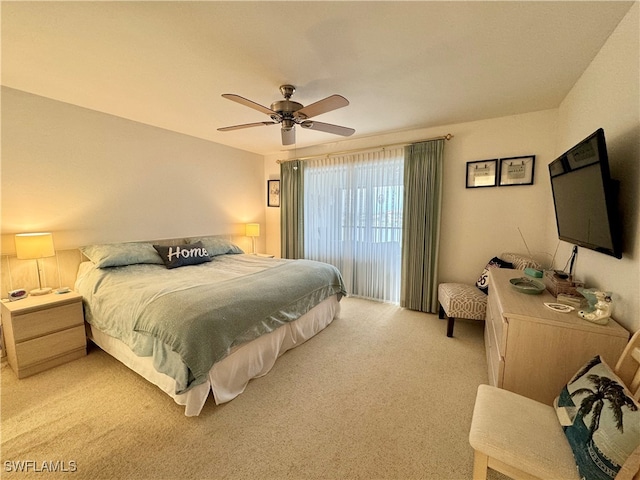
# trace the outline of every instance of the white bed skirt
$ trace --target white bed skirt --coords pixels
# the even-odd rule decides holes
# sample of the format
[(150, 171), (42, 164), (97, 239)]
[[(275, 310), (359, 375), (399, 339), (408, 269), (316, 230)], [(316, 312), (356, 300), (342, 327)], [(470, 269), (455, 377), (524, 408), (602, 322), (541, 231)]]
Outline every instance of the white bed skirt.
[(339, 312), (338, 297), (334, 295), (319, 304), (297, 320), (286, 324), (274, 331), (233, 349), (229, 355), (213, 366), (208, 375), (208, 381), (194, 387), (182, 394), (176, 394), (175, 381), (170, 377), (155, 370), (151, 357), (137, 357), (125, 343), (100, 331), (88, 324), (87, 333), (90, 339), (102, 349), (172, 397), (177, 404), (185, 406), (185, 416), (199, 416), (211, 389), (216, 404), (228, 402), (243, 392), (251, 379), (265, 375), (270, 371), (278, 357), (287, 351), (298, 346), (328, 326)]

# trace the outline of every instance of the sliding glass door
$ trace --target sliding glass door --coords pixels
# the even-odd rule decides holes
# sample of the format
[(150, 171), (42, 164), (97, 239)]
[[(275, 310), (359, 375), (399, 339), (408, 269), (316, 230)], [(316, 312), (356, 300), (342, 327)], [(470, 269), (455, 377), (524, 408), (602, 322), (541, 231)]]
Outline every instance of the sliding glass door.
[(305, 258), (331, 263), (341, 270), (349, 295), (398, 303), (400, 295), (403, 201), (403, 148), (394, 148), (378, 151), (307, 160), (304, 173), (304, 244)]

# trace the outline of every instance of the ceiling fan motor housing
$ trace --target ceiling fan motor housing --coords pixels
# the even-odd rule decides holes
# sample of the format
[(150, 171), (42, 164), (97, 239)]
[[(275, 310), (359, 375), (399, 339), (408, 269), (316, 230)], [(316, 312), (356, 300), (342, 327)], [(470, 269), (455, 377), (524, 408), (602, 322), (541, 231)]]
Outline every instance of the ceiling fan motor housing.
[[(308, 118), (304, 115), (294, 115), (297, 111), (301, 110), (304, 106), (297, 102), (290, 100), (291, 96), (295, 93), (295, 87), (292, 85), (280, 85), (280, 93), (284, 96), (285, 100), (276, 101), (271, 104), (271, 110), (275, 111), (279, 115), (271, 115), (272, 120), (276, 121), (285, 120), (290, 120), (294, 121)], [(293, 128), (293, 122), (287, 122), (283, 124), (283, 128)]]
[[(271, 119), (277, 122), (279, 119), (278, 117), (285, 119), (292, 119), (297, 116), (294, 114), (304, 106), (300, 103), (289, 100), (280, 100), (271, 104), (271, 110), (278, 113), (278, 115), (271, 115)], [(304, 115), (300, 115), (301, 117), (306, 118)]]
[(282, 100), (271, 103), (271, 110), (272, 110), (280, 114), (285, 118), (289, 117), (292, 118), (294, 113), (303, 108), (303, 105), (297, 102), (289, 100)]

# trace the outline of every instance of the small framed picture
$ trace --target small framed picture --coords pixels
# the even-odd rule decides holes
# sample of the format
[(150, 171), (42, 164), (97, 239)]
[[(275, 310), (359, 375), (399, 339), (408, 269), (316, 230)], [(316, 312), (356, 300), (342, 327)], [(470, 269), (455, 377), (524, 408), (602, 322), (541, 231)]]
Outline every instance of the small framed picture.
[(532, 185), (534, 181), (534, 177), (535, 155), (528, 155), (530, 156), (525, 156), (505, 158), (500, 159), (499, 186), (528, 185)]
[(498, 159), (493, 159), (491, 160), (473, 161), (467, 162), (466, 183), (466, 188), (492, 187), (496, 186), (497, 176), (497, 167)]
[(280, 207), (280, 180), (267, 180), (267, 207)]

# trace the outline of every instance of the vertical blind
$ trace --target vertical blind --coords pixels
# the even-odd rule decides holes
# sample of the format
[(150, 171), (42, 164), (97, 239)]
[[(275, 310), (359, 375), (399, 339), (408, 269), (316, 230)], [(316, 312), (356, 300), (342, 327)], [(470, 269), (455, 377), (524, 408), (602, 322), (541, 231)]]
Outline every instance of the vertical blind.
[(321, 261), (335, 265), (342, 273), (349, 295), (398, 303), (400, 298), (401, 257), (402, 241), (404, 153), (402, 146), (378, 151), (307, 160), (304, 171), (304, 248), (305, 258)]

